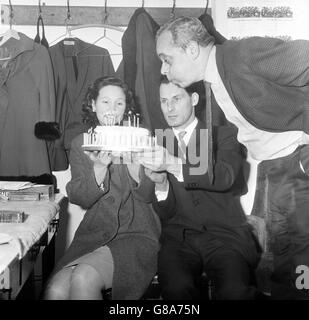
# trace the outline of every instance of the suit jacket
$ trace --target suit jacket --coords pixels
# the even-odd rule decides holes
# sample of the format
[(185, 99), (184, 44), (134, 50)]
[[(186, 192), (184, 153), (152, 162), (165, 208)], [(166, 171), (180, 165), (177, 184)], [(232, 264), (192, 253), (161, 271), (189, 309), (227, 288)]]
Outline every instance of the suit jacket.
[(160, 107), (159, 91), (161, 62), (156, 53), (155, 36), (159, 26), (143, 8), (138, 8), (129, 21), (128, 27), (124, 33), (122, 41), (124, 68), (124, 78), (133, 92), (135, 92), (136, 102), (141, 114), (145, 126), (151, 130), (162, 128), (168, 128)]
[(216, 56), (217, 67), (222, 80), (233, 102), (243, 116), (254, 126), (265, 131), (277, 132), (301, 130), (309, 134), (309, 40), (298, 40), (285, 42), (280, 39), (253, 37), (237, 41), (226, 41), (221, 45), (217, 45)]
[[(245, 216), (240, 203), (233, 193), (233, 186), (235, 182), (242, 165), (242, 157), (240, 153), (240, 146), (236, 138), (236, 129), (228, 126), (218, 126), (213, 129), (215, 162), (214, 169), (214, 183), (210, 184), (207, 172), (201, 175), (190, 175), (190, 168), (198, 166), (190, 163), (183, 164), (183, 170), (184, 182), (180, 182), (172, 175), (168, 173), (168, 179), (170, 183), (169, 193), (167, 199), (156, 203), (155, 207), (162, 220), (162, 240), (166, 237), (173, 237), (179, 241), (183, 241), (183, 234), (185, 229), (194, 230), (200, 232), (205, 232), (205, 230), (214, 234), (228, 246), (240, 252), (252, 264), (256, 263), (257, 256), (256, 246)], [(200, 145), (199, 131), (207, 126), (199, 121), (196, 129), (196, 143), (191, 135), (187, 150), (195, 143), (198, 151), (201, 145), (203, 149), (204, 144)], [(171, 149), (169, 151), (175, 154)]]
[(38, 139), (35, 135), (35, 125), (40, 122), (55, 122), (55, 98), (53, 77), (53, 73), (50, 58), (46, 48), (36, 43), (25, 35), (19, 32), (20, 40), (10, 38), (6, 43), (2, 45), (2, 49), (7, 50), (11, 57), (5, 67), (0, 68), (0, 176), (38, 176), (44, 174), (50, 173), (47, 148), (44, 140)]
[(66, 188), (70, 202), (78, 205), (87, 210), (84, 217), (76, 231), (73, 241), (62, 259), (57, 266), (56, 271), (73, 260), (104, 245), (108, 245), (113, 255), (115, 271), (113, 281), (113, 299), (138, 299), (145, 291), (156, 271), (157, 252), (159, 247), (160, 223), (159, 219), (150, 204), (153, 200), (154, 188), (153, 182), (145, 175), (143, 170), (140, 171), (141, 182), (138, 186), (128, 174), (126, 165), (116, 164), (110, 164), (104, 183), (105, 187), (104, 191), (99, 188), (96, 182), (93, 169), (93, 163), (81, 148), (84, 136), (80, 135), (73, 139), (70, 154), (70, 161), (72, 177)]
[[(50, 148), (52, 167), (55, 171), (68, 169), (68, 163), (67, 152), (70, 148), (72, 139), (80, 133), (85, 131), (85, 127), (82, 120), (82, 103), (89, 85), (99, 77), (116, 74), (109, 53), (106, 49), (87, 43), (74, 37), (74, 45), (64, 45), (64, 40), (51, 47), (50, 52), (53, 67), (55, 83), (56, 103), (56, 120), (59, 124), (62, 135), (61, 139), (56, 140), (54, 144)], [(76, 59), (75, 54), (80, 52)]]

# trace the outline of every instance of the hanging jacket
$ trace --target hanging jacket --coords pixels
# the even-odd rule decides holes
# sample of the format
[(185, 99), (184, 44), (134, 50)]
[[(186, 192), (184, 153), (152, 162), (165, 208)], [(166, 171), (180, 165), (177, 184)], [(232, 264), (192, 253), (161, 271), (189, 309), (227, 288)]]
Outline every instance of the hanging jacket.
[(11, 38), (2, 45), (1, 48), (9, 51), (10, 59), (2, 63), (2, 68), (0, 68), (0, 176), (38, 176), (43, 174), (50, 173), (48, 155), (45, 141), (35, 136), (35, 128), (37, 124), (47, 123), (54, 123), (55, 119), (55, 101), (53, 76), (50, 58), (46, 48), (36, 43), (24, 34), (19, 33), (20, 39)]
[(55, 83), (56, 103), (56, 121), (59, 123), (62, 134), (61, 138), (55, 141), (49, 148), (51, 160), (52, 169), (56, 171), (68, 169), (68, 152), (73, 138), (86, 129), (82, 120), (82, 102), (89, 86), (93, 81), (99, 77), (110, 75), (111, 76), (115, 74), (114, 68), (109, 53), (106, 49), (88, 43), (76, 38), (72, 39), (65, 39), (50, 48), (50, 53), (53, 67)]
[(156, 52), (155, 36), (159, 26), (145, 10), (144, 8), (139, 8), (134, 13), (129, 22), (128, 27), (124, 33), (122, 40), (123, 57), (124, 67), (124, 80), (135, 94), (137, 105), (141, 113), (142, 120), (145, 126), (151, 130), (168, 127), (161, 110), (159, 95), (161, 61), (159, 59)]

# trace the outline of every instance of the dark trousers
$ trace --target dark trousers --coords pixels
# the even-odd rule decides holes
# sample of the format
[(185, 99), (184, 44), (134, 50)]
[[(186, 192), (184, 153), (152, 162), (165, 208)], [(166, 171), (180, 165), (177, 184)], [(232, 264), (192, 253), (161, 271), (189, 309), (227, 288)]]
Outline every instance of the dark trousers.
[(309, 268), (309, 176), (302, 171), (299, 164), (301, 152), (304, 152), (309, 146), (300, 146), (297, 150), (288, 156), (272, 160), (263, 161), (258, 166), (256, 191), (252, 214), (265, 219), (267, 232), (266, 233), (266, 246), (265, 250), (266, 256), (271, 253), (273, 257), (272, 271), (270, 285), (271, 295), (273, 299), (309, 299), (309, 291), (301, 286), (297, 285), (297, 278), (301, 275), (296, 272), (297, 267), (302, 265)]
[(181, 300), (202, 299), (199, 285), (200, 277), (203, 271), (207, 272), (207, 277), (210, 278), (214, 289), (212, 295), (214, 299), (254, 299), (256, 294), (255, 288), (251, 286), (252, 274), (248, 264), (242, 255), (235, 250), (228, 248), (219, 239), (208, 232), (191, 232), (187, 229), (182, 242), (173, 238), (165, 237), (159, 254), (158, 265), (158, 277), (162, 291), (162, 295), (163, 299), (172, 300), (176, 299)]

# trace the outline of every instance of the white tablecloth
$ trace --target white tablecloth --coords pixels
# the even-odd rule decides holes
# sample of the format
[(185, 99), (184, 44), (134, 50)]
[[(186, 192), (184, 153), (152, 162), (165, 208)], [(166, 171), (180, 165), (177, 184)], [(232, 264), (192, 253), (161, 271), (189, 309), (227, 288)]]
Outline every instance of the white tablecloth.
[(64, 196), (57, 194), (55, 200), (55, 201), (0, 201), (0, 210), (24, 210), (27, 219), (22, 223), (0, 223), (0, 233), (11, 235), (12, 239), (8, 244), (0, 244), (0, 274), (17, 255), (21, 259), (28, 251), (42, 236), (47, 229), (50, 222), (56, 215), (59, 210), (59, 205), (60, 199)]

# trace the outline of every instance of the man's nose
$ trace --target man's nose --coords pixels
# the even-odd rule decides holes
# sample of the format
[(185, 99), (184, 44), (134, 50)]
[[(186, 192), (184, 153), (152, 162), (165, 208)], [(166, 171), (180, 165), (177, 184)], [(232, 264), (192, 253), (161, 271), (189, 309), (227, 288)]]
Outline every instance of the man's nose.
[(168, 71), (168, 66), (164, 63), (162, 63), (161, 70), (161, 74), (163, 75), (167, 75)]
[(174, 106), (172, 102), (167, 102), (167, 108), (169, 112), (173, 110), (174, 108)]

